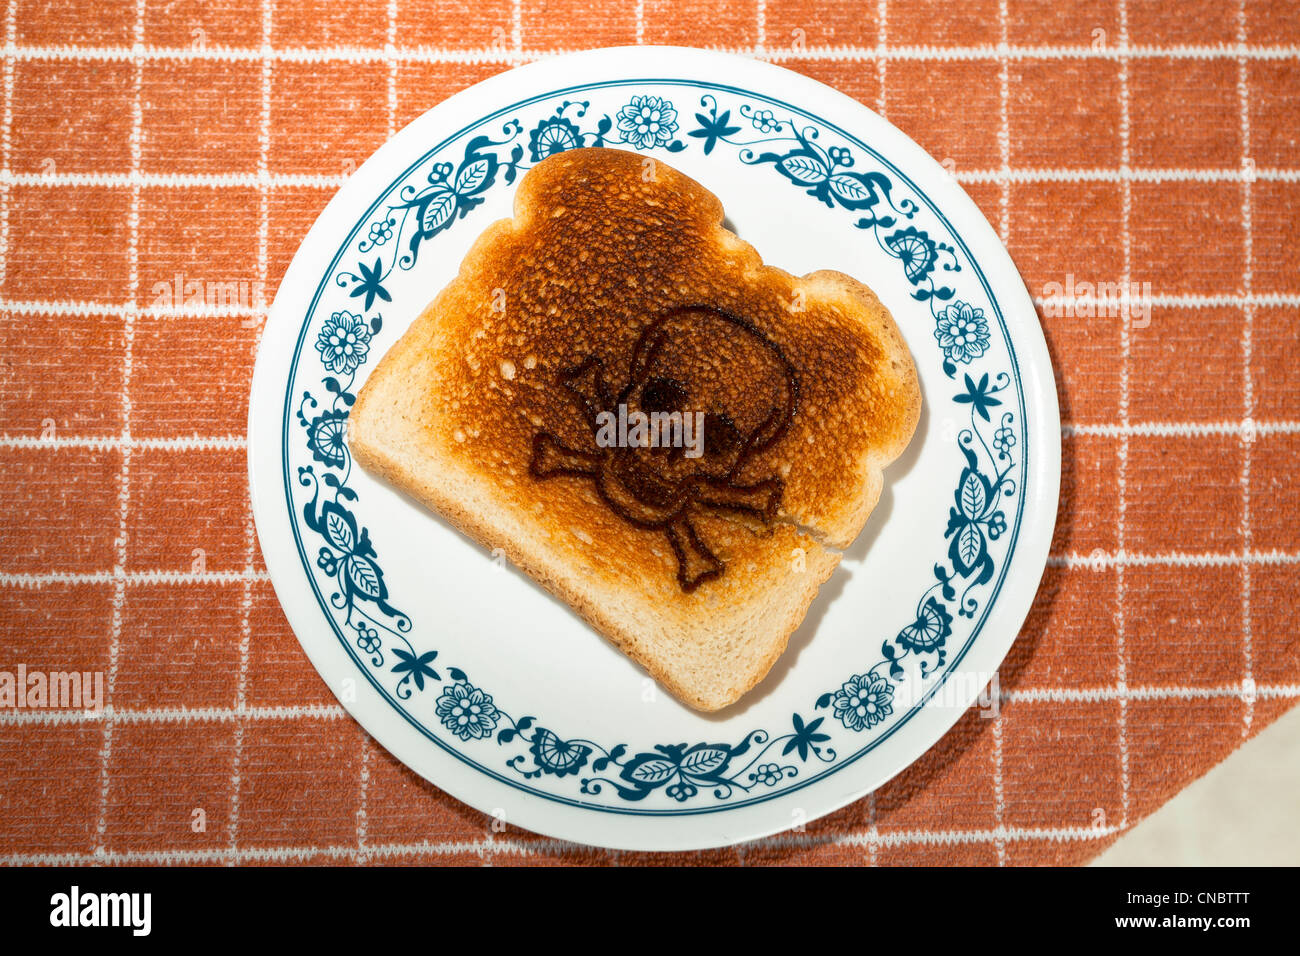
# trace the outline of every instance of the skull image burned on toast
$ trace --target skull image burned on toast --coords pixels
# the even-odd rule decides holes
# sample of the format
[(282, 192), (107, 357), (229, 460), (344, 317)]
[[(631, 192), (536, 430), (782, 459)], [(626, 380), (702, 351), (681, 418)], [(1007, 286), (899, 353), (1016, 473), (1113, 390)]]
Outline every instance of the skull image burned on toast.
[(603, 360), (594, 355), (560, 373), (558, 382), (573, 398), (591, 431), (590, 447), (573, 448), (547, 430), (534, 434), (530, 471), (538, 480), (564, 475), (590, 478), (605, 505), (635, 527), (664, 532), (676, 557), (678, 583), (685, 593), (724, 573), (724, 564), (700, 533), (697, 518), (701, 513), (730, 517), (757, 531), (770, 527), (780, 508), (785, 483), (778, 474), (741, 480), (747, 462), (784, 436), (798, 406), (798, 375), (780, 347), (745, 318), (711, 305), (686, 305), (662, 313), (644, 329), (634, 347), (625, 384), (611, 387)]

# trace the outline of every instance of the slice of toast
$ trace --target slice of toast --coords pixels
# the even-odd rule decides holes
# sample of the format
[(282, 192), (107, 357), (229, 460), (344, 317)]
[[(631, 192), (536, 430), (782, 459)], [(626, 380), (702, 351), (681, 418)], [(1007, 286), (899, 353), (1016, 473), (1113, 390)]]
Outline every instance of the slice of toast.
[[(612, 149), (577, 149), (545, 159), (525, 175), (516, 194), (513, 219), (495, 222), (477, 239), (457, 274), (371, 372), (349, 417), (349, 444), (357, 461), (427, 505), (485, 548), (496, 549), (571, 607), (683, 703), (710, 712), (736, 701), (770, 670), (817, 593), (865, 522), (881, 493), (883, 468), (903, 452), (919, 420), (920, 392), (914, 364), (891, 315), (868, 288), (844, 274), (822, 270), (800, 278), (763, 264), (754, 248), (723, 227), (723, 206), (706, 188), (661, 162)], [(638, 411), (657, 428), (637, 430)]]

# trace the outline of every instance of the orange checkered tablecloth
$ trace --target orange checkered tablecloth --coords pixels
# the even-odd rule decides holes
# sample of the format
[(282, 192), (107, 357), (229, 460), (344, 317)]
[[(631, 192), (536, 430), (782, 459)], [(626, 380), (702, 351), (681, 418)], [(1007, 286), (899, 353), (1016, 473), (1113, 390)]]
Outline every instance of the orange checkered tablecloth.
[[(0, 709), (0, 860), (7, 862), (494, 862), (1074, 863), (1086, 861), (1300, 698), (1300, 649), (1287, 606), (1300, 584), (1300, 252), (1300, 7), (1292, 0), (966, 0), (882, 0), (871, 3), (523, 0), (398, 0), (350, 5), (309, 0), (8, 0), (5, 6), (0, 240), (0, 472), (14, 512), (0, 530), (0, 669), (103, 671), (107, 705), (101, 712)], [(303, 235), (347, 174), (396, 129), (452, 93), (517, 64), (570, 49), (629, 43), (704, 44), (774, 61), (832, 85), (882, 113), (948, 165), (999, 230), (1038, 304), (1057, 370), (1065, 449), (1058, 527), (1038, 599), (1000, 675), (1005, 705), (994, 721), (969, 712), (928, 755), (884, 788), (796, 834), (699, 855), (609, 854), (506, 830), (423, 782), (376, 745), (344, 713), (302, 653), (278, 606), (255, 540), (245, 479), (247, 389), (266, 304)], [(216, 278), (244, 283), (248, 301), (220, 311), (152, 304), (160, 284)], [(1115, 283), (1135, 284), (1139, 304), (1111, 317)]]

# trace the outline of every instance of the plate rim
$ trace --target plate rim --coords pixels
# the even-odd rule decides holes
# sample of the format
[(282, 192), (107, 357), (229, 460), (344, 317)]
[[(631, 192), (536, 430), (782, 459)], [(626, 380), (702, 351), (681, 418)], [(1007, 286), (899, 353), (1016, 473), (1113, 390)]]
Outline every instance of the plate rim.
[[(367, 195), (370, 175), (386, 165), (389, 154), (404, 155), (413, 129), (479, 100), (500, 101), (498, 93), (529, 79), (568, 70), (571, 77), (604, 65), (607, 77), (628, 80), (645, 73), (677, 74), (683, 82), (691, 78), (715, 86), (743, 83), (753, 90), (778, 88), (782, 97), (796, 100), (801, 111), (865, 114), (866, 122), (883, 124), (897, 136), (891, 147), (902, 147), (910, 156), (889, 152), (889, 161), (908, 170), (907, 177), (915, 180), (917, 164), (928, 175), (941, 168), (921, 147), (870, 108), (813, 79), (773, 64), (719, 52), (667, 46), (604, 47), (541, 60), (488, 78), (435, 105), (379, 147), (328, 202), (307, 233), (284, 276), (267, 319), (252, 382), (249, 408), (248, 447), (250, 493), (262, 551), (275, 591), (298, 642), (337, 698), (339, 683), (330, 676), (337, 669), (322, 648), (312, 646), (295, 622), (290, 610), (300, 596), (285, 593), (296, 581), (276, 567), (282, 563), (266, 545), (271, 522), (284, 517), (283, 502), (268, 503), (279, 496), (259, 494), (259, 394), (266, 391), (266, 381), (279, 378), (265, 359), (278, 316), (289, 309), (285, 290), (298, 286), (298, 273), (307, 271), (306, 263), (319, 261), (316, 256), (304, 256), (304, 249), (324, 243), (322, 226)], [(925, 190), (943, 192), (934, 209), (948, 211), (954, 201), (961, 207), (961, 233), (970, 248), (980, 250), (981, 269), (1001, 305), (1008, 328), (1008, 344), (1020, 372), (1026, 416), (1043, 418), (1031, 440), (1036, 452), (1022, 476), (1022, 502), (1034, 486), (1035, 502), (1024, 504), (1023, 537), (1015, 561), (1008, 561), (1007, 581), (1033, 573), (1033, 582), (1015, 586), (1015, 594), (1000, 594), (996, 608), (989, 608), (983, 633), (972, 637), (968, 651), (979, 649), (991, 664), (989, 671), (1000, 667), (1033, 601), (1043, 571), (1055, 523), (1060, 474), (1060, 425), (1054, 374), (1045, 339), (1027, 291), (1005, 248), (985, 217), (954, 178), (926, 182)], [(701, 828), (685, 826), (687, 821), (712, 820), (712, 833), (674, 840), (659, 817), (615, 815), (615, 820), (636, 822), (617, 834), (576, 833), (560, 821), (531, 824), (514, 819), (510, 822), (542, 834), (564, 832), (562, 838), (618, 849), (643, 850), (705, 849), (765, 836), (788, 828), (790, 823), (744, 828), (744, 833), (729, 833), (725, 820), (737, 820), (762, 804), (704, 807), (692, 816), (680, 814), (665, 818), (684, 831)], [(388, 704), (369, 686), (355, 701), (339, 700), (343, 707), (366, 731), (407, 766), (445, 792), (478, 810), (496, 801), (478, 799), (479, 787), (461, 786), (440, 767), (437, 779), (422, 766), (425, 761), (406, 755), (409, 748), (396, 740)], [(931, 748), (970, 706), (947, 708), (952, 714), (936, 735), (926, 731), (927, 743), (906, 759), (895, 759), (879, 780), (865, 782), (818, 804), (814, 817), (832, 812), (893, 778)], [(467, 774), (490, 789), (509, 785), (453, 762), (451, 776)], [(275, 433), (276, 458), (282, 433), (279, 414), (265, 419), (265, 428)], [(575, 811), (585, 821), (598, 808), (576, 804), (563, 807), (559, 817)], [(550, 800), (516, 789), (511, 798), (550, 804)], [(804, 788), (848, 779), (838, 774), (805, 782)], [(750, 74), (754, 79), (713, 79), (730, 69)], [(424, 756), (436, 755), (435, 764), (455, 759), (423, 744)], [(655, 840), (629, 838), (628, 830), (655, 831)], [(1046, 514), (1050, 502), (1050, 514), (1046, 530), (1029, 522)], [(1007, 615), (1008, 600), (1025, 606), (1021, 612)], [(797, 787), (772, 795), (770, 802), (787, 798)], [(383, 719), (364, 700), (374, 694)], [(995, 615), (1016, 619), (989, 627)], [(804, 92), (832, 101), (827, 105), (805, 96)], [(552, 96), (564, 90), (556, 79)], [(1023, 320), (1026, 316), (1034, 316), (1032, 327)], [(1017, 333), (1013, 346), (1012, 326)]]

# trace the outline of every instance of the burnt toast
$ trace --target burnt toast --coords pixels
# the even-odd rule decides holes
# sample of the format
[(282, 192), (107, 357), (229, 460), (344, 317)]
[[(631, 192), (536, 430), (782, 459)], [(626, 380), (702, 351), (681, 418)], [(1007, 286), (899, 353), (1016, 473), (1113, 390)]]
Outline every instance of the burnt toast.
[(704, 712), (735, 702), (766, 675), (879, 498), (885, 467), (902, 453), (917, 426), (921, 399), (914, 363), (890, 314), (866, 285), (839, 272), (821, 271), (798, 277), (764, 264), (756, 250), (723, 226), (723, 206), (705, 187), (663, 163), (616, 149), (577, 149), (546, 158), (522, 177), (511, 218), (490, 224), (470, 249), (455, 279), (438, 294), (365, 380), (349, 418), (348, 442), (357, 462), (418, 499), (487, 549), (502, 548), (509, 560), (566, 603), (681, 701)]

